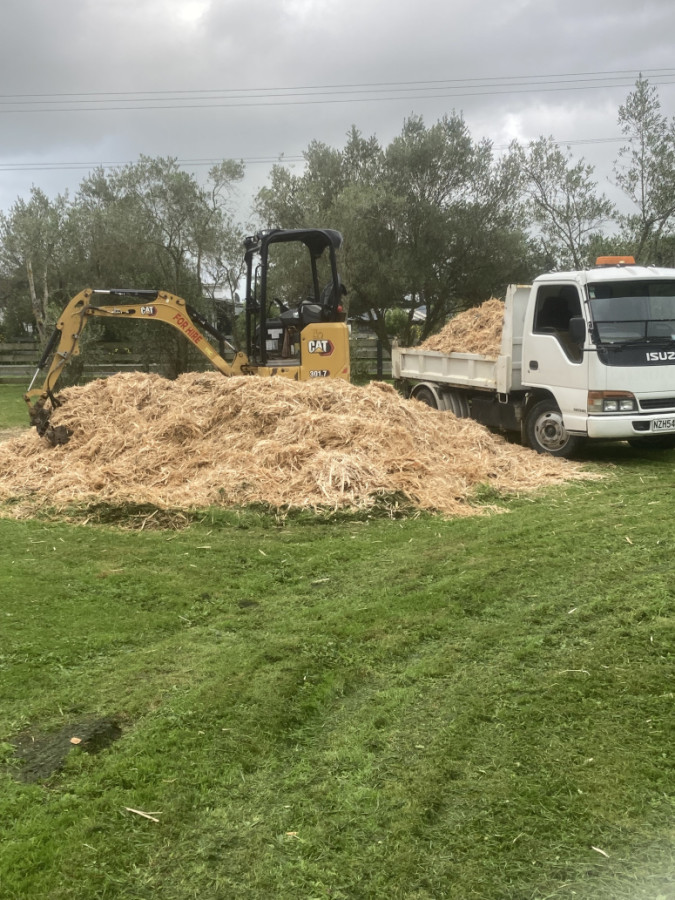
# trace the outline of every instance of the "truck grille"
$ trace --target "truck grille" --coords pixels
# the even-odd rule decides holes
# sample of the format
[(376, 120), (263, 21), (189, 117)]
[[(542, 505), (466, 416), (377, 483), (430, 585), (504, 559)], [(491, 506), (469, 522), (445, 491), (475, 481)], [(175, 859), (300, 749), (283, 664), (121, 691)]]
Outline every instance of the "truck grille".
[(657, 410), (671, 410), (675, 409), (675, 397), (667, 397), (663, 398), (643, 398), (639, 399), (639, 404), (641, 409), (646, 411)]

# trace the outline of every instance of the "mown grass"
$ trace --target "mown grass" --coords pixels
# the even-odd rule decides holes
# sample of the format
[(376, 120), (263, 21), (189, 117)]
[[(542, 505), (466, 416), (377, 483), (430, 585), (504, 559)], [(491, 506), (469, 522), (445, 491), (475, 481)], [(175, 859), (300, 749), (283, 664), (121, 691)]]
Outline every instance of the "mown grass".
[(26, 404), (23, 398), (27, 386), (24, 384), (0, 384), (0, 430), (5, 429), (21, 427), (27, 427), (29, 424), (29, 418)]
[[(127, 532), (111, 527), (0, 520), (0, 739), (4, 739), (6, 770), (2, 775), (0, 893), (3, 898), (256, 898), (457, 898), (591, 898), (654, 900), (675, 897), (673, 729), (673, 455), (640, 454), (618, 447), (594, 453), (609, 478), (503, 503), (509, 514), (453, 521), (432, 517), (327, 521), (250, 512), (207, 514), (184, 531)], [(105, 716), (119, 720), (123, 737), (95, 756), (73, 747), (62, 771), (34, 784), (20, 783), (11, 740), (20, 734), (43, 735), (84, 719)], [(126, 809), (153, 814), (156, 823)]]

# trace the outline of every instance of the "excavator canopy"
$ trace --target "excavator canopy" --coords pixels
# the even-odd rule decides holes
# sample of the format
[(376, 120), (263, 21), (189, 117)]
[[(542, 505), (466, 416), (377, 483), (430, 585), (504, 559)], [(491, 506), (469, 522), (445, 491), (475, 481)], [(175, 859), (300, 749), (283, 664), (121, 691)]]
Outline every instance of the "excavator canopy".
[(303, 243), (307, 246), (312, 257), (317, 258), (321, 256), (327, 247), (332, 247), (334, 251), (341, 249), (343, 242), (341, 233), (332, 229), (273, 229), (260, 232), (245, 239), (246, 255), (257, 253), (262, 253), (271, 243), (298, 242)]

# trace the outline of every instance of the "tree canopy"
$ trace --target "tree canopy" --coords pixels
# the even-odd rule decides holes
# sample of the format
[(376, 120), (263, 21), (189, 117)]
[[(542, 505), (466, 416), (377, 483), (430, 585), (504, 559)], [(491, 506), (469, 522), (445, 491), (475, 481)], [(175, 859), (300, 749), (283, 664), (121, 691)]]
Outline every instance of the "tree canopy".
[(517, 166), (513, 156), (497, 159), (489, 141), (475, 142), (461, 116), (453, 114), (428, 127), (419, 116), (405, 120), (401, 133), (385, 148), (373, 137), (365, 138), (353, 128), (341, 150), (314, 141), (305, 153), (306, 166), (301, 174), (293, 174), (279, 164), (273, 168), (269, 183), (257, 196), (257, 212), (266, 227), (293, 227), (314, 221), (342, 231), (345, 237), (343, 269), (350, 292), (350, 315), (366, 318), (383, 340), (387, 340), (387, 312), (393, 308), (407, 311), (404, 339), (409, 339), (414, 310), (423, 306), (427, 315), (422, 334), (438, 329), (451, 312), (482, 300), (511, 280), (524, 276), (529, 253)]
[[(175, 159), (141, 157), (138, 162), (107, 172), (99, 167), (84, 179), (74, 197), (58, 196), (53, 200), (34, 187), (28, 201), (19, 199), (7, 214), (0, 214), (0, 310), (4, 311), (4, 330), (17, 333), (34, 323), (41, 342), (45, 340), (61, 307), (83, 287), (119, 287), (163, 289), (181, 296), (197, 306), (230, 302), (241, 275), (243, 230), (235, 223), (231, 209), (231, 193), (244, 174), (242, 164), (226, 160), (212, 169), (205, 184), (180, 168)], [(130, 338), (172, 361), (168, 370), (179, 370), (185, 366), (186, 343), (163, 329), (145, 333), (141, 326)]]
[[(351, 128), (341, 148), (313, 140), (304, 152), (304, 165), (298, 173), (278, 162), (253, 201), (257, 227), (328, 227), (340, 230), (346, 238), (341, 262), (351, 317), (369, 323), (385, 343), (394, 331), (407, 343), (439, 329), (451, 314), (501, 293), (508, 282), (529, 280), (541, 271), (588, 267), (598, 252), (632, 253), (640, 263), (669, 265), (675, 257), (675, 122), (662, 115), (657, 90), (641, 77), (616, 114), (625, 142), (613, 167), (614, 184), (625, 200), (619, 210), (601, 190), (593, 167), (548, 136), (498, 152), (488, 139), (475, 140), (462, 116), (453, 112), (428, 125), (419, 115), (406, 118), (399, 133), (386, 145)], [(0, 216), (0, 326), (7, 337), (33, 327), (43, 342), (58, 311), (83, 286), (120, 286), (164, 288), (210, 308), (215, 318), (233, 300), (241, 280), (243, 230), (234, 217), (233, 191), (244, 175), (242, 164), (226, 160), (213, 168), (203, 183), (180, 167), (175, 159), (142, 157), (135, 163), (111, 170), (95, 169), (83, 180), (74, 196), (49, 197), (37, 187)], [(285, 301), (302, 292), (296, 259), (289, 252), (275, 261), (274, 282), (286, 286)], [(415, 325), (419, 309), (424, 309), (423, 325)]]

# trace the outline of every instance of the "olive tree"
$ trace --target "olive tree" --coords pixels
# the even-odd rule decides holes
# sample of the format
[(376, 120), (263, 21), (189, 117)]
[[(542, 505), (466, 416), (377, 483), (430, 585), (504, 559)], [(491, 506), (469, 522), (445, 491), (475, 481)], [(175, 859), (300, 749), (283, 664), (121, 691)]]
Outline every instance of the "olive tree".
[(635, 87), (619, 110), (618, 120), (622, 133), (629, 142), (620, 150), (614, 169), (616, 182), (633, 205), (633, 211), (622, 215), (621, 220), (624, 240), (631, 244), (636, 261), (651, 264), (661, 262), (664, 249), (672, 250), (672, 240), (663, 240), (672, 236), (675, 213), (675, 121), (667, 119), (662, 113), (657, 91), (641, 76), (636, 82)]
[(28, 201), (19, 198), (7, 214), (0, 213), (0, 268), (5, 284), (4, 303), (11, 305), (14, 299), (19, 306), (25, 298), (29, 300), (34, 325), (41, 342), (45, 341), (49, 328), (49, 306), (55, 292), (63, 286), (69, 249), (67, 221), (68, 217), (68, 199), (64, 196), (57, 196), (55, 200), (50, 200), (44, 192), (33, 186)]
[(452, 311), (486, 298), (521, 266), (526, 247), (519, 206), (517, 169), (510, 159), (497, 160), (489, 141), (475, 143), (462, 117), (453, 113), (428, 128), (419, 116), (405, 120), (400, 134), (385, 148), (373, 137), (366, 139), (354, 128), (340, 150), (314, 142), (306, 149), (304, 170), (296, 175), (280, 164), (272, 169), (269, 184), (258, 193), (258, 211), (267, 227), (327, 226), (343, 231), (345, 239), (343, 267), (349, 290), (349, 314), (366, 318), (385, 344), (391, 339), (387, 313), (393, 309), (405, 309), (403, 340), (410, 338), (413, 312), (417, 307), (426, 306), (426, 332), (436, 329)]
[[(32, 317), (42, 341), (47, 337), (49, 323), (73, 295), (85, 287), (115, 287), (164, 289), (186, 298), (192, 304), (203, 307), (211, 297), (211, 308), (205, 311), (216, 317), (215, 307), (224, 294), (233, 297), (240, 276), (244, 234), (232, 214), (232, 194), (243, 173), (242, 164), (227, 160), (212, 168), (204, 183), (181, 169), (175, 159), (141, 157), (136, 163), (110, 170), (96, 169), (83, 180), (73, 198), (59, 197), (52, 201), (41, 191), (34, 188), (28, 201), (19, 199), (7, 215), (0, 216), (0, 300), (7, 309), (19, 310), (30, 297)], [(140, 323), (124, 336), (150, 357), (164, 356), (167, 372), (175, 375), (187, 366), (188, 350), (184, 339), (165, 330)]]
[(598, 189), (593, 167), (582, 160), (575, 162), (569, 153), (557, 146), (552, 137), (542, 137), (530, 144), (526, 151), (514, 144), (514, 150), (520, 162), (524, 193), (527, 199), (536, 238), (540, 243), (549, 268), (583, 268), (590, 263), (593, 249), (604, 226), (614, 218), (614, 205)]

